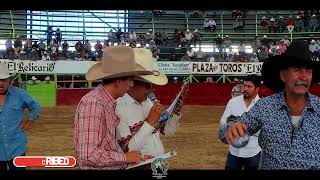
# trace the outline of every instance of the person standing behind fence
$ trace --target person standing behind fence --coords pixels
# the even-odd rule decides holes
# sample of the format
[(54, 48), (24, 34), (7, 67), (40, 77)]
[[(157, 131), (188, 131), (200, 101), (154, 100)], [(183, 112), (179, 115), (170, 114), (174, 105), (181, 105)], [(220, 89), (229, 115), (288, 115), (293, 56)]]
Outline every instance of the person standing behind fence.
[[(223, 127), (227, 124), (228, 119), (231, 115), (236, 116), (240, 116), (244, 113), (249, 111), (255, 104), (260, 98), (258, 94), (259, 89), (261, 84), (260, 78), (256, 75), (248, 75), (244, 80), (243, 85), (244, 91), (242, 95), (234, 97), (235, 98), (230, 99), (221, 118), (220, 122), (220, 126)], [(261, 153), (261, 149), (258, 144), (258, 139), (259, 133), (257, 133), (251, 136), (249, 141), (247, 145), (243, 147), (239, 148), (235, 148), (235, 147), (229, 144), (229, 151), (226, 162), (225, 167), (226, 170), (254, 170), (258, 169), (259, 162)]]
[[(18, 156), (24, 156), (26, 152), (27, 136), (25, 131), (29, 129), (35, 120), (39, 119), (40, 111), (40, 104), (28, 94), (25, 90), (18, 88), (9, 85), (10, 77), (7, 65), (3, 63), (0, 63), (0, 128), (0, 170), (23, 170), (26, 168), (20, 167), (15, 167), (13, 163), (13, 159)], [(29, 111), (28, 120), (24, 120), (24, 110), (27, 108)]]

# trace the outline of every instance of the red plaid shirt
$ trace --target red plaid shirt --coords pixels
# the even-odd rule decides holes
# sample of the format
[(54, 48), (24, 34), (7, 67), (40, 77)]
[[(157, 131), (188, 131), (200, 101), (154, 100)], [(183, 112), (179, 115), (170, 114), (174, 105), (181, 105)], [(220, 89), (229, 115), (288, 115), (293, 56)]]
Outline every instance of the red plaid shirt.
[(120, 121), (115, 112), (115, 99), (100, 85), (82, 98), (78, 105), (75, 116), (74, 129), (74, 138), (75, 148), (78, 158), (78, 162), (81, 169), (92, 169), (111, 170), (122, 169), (126, 167), (126, 158), (124, 153), (117, 141), (116, 136), (116, 128)]

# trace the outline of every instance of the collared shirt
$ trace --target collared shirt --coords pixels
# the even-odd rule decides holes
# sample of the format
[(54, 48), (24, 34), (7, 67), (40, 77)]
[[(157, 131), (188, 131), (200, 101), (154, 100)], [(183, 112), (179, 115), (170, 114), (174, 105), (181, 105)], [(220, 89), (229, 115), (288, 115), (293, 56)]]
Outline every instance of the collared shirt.
[[(230, 100), (229, 101), (225, 109), (223, 116), (221, 117), (220, 124), (221, 128), (227, 124), (227, 118), (231, 115), (237, 116), (241, 116), (244, 113), (249, 111), (255, 104), (259, 99), (259, 95), (256, 95), (255, 99), (253, 99), (251, 103), (247, 108), (246, 105), (243, 94), (239, 96), (235, 97)], [(247, 145), (241, 148), (236, 148), (231, 145), (229, 145), (229, 150), (232, 155), (245, 158), (252, 157), (258, 154), (261, 150), (258, 143), (258, 134), (254, 134), (256, 135), (251, 136), (249, 141)]]
[(117, 99), (117, 103), (116, 112), (120, 118), (120, 122), (118, 128), (118, 138), (119, 142), (124, 150), (127, 151), (137, 150), (144, 154), (152, 155), (156, 157), (164, 153), (164, 148), (162, 143), (160, 139), (160, 135), (159, 131), (166, 136), (172, 136), (176, 130), (179, 125), (178, 123), (181, 116), (173, 115), (173, 117), (169, 118), (165, 124), (164, 128), (157, 130), (155, 128), (145, 121), (148, 116), (153, 105), (152, 100), (148, 99), (140, 104), (133, 99), (130, 95), (126, 94), (122, 97)]
[(262, 150), (260, 165), (260, 169), (320, 169), (320, 118), (320, 99), (317, 97), (309, 93), (307, 95), (307, 103), (302, 113), (300, 121), (296, 129), (292, 123), (291, 115), (285, 100), (284, 92), (280, 92), (280, 93), (260, 99), (250, 111), (242, 116), (240, 122), (245, 123), (248, 127), (249, 134), (254, 134), (260, 130), (259, 140), (259, 144)]
[(0, 161), (8, 161), (14, 159), (14, 158), (23, 154), (26, 152), (27, 137), (25, 132), (20, 128), (20, 124), (24, 119), (24, 111), (26, 107), (29, 111), (28, 119), (32, 121), (38, 119), (40, 112), (40, 104), (28, 94), (25, 90), (11, 86), (8, 87), (8, 92), (6, 95), (4, 103), (0, 111)]
[(79, 165), (81, 169), (89, 169), (112, 170), (121, 169), (126, 167), (126, 156), (118, 143), (116, 137), (116, 128), (120, 121), (115, 112), (115, 99), (106, 91), (102, 85), (99, 86), (84, 96), (80, 101), (76, 110), (74, 126), (74, 138), (75, 148), (78, 158)]

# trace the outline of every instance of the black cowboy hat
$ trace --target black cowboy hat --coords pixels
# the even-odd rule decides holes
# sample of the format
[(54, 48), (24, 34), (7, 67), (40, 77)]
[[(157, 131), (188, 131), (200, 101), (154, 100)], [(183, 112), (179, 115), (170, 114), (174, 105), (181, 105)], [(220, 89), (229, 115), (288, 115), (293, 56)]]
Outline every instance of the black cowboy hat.
[(313, 76), (312, 83), (318, 83), (320, 80), (320, 66), (319, 62), (312, 61), (312, 55), (309, 49), (307, 42), (303, 41), (293, 41), (287, 49), (285, 53), (281, 55), (277, 55), (269, 58), (263, 63), (261, 72), (263, 81), (266, 86), (270, 89), (276, 92), (281, 92), (284, 88), (284, 84), (280, 78), (280, 71), (289, 67), (305, 67), (313, 69)]

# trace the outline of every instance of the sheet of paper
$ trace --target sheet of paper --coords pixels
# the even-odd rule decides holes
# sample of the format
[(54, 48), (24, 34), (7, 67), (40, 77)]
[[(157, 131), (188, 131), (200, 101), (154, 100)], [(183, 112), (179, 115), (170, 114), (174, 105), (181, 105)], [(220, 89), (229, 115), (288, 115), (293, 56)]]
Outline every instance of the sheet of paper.
[(164, 154), (154, 158), (143, 161), (138, 164), (134, 165), (130, 165), (125, 169), (129, 169), (140, 166), (151, 163), (156, 159), (158, 158), (162, 158), (166, 159), (174, 156), (177, 154), (176, 151), (171, 151), (169, 152), (168, 152)]
[(172, 114), (174, 110), (174, 109), (177, 105), (178, 101), (180, 97), (181, 96), (182, 96), (188, 86), (188, 85), (187, 81), (186, 83), (184, 83), (179, 93), (178, 94), (175, 99), (167, 109), (166, 111), (170, 114)]

